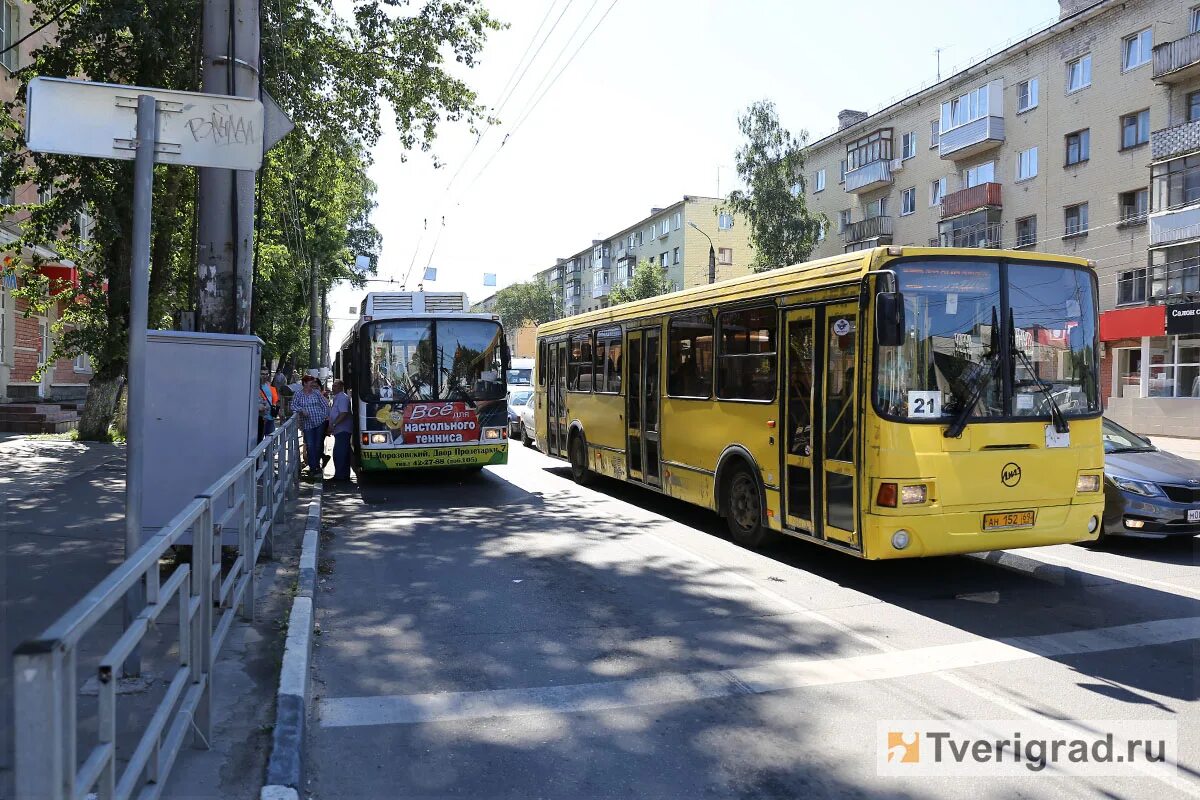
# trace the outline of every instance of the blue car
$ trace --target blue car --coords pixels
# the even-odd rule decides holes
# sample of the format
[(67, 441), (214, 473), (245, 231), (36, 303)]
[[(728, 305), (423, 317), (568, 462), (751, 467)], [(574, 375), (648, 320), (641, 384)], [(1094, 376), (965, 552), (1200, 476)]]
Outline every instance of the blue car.
[(1105, 454), (1105, 509), (1102, 531), (1103, 537), (1159, 538), (1200, 535), (1200, 463), (1160, 450), (1144, 438), (1105, 418), (1101, 424)]

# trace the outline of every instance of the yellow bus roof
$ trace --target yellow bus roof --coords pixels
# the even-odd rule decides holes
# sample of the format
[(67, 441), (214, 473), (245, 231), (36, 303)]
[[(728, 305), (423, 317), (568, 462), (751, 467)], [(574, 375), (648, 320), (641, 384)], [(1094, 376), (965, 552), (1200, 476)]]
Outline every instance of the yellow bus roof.
[(636, 318), (680, 311), (697, 306), (706, 306), (734, 299), (738, 300), (815, 289), (854, 281), (872, 269), (882, 268), (886, 261), (904, 257), (936, 257), (940, 259), (969, 256), (1041, 261), (1076, 266), (1093, 267), (1094, 263), (1086, 259), (1070, 256), (1027, 251), (970, 248), (881, 246), (739, 277), (579, 314), (544, 323), (536, 328), (539, 336)]

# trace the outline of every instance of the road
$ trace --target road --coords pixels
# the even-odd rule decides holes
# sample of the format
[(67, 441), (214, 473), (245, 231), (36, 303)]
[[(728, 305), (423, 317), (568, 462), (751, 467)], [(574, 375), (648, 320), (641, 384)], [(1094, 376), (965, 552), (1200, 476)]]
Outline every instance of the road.
[[(723, 524), (707, 512), (614, 481), (583, 488), (571, 482), (564, 464), (515, 445), (508, 464), (473, 476), (425, 476), (328, 490), (319, 593), (313, 717), (308, 740), (309, 796), (316, 798), (512, 798), (1081, 797), (1200, 797), (1200, 571), (1194, 542), (1134, 543), (1102, 551), (1070, 546), (989, 555), (886, 563), (859, 562), (802, 542), (782, 540), (757, 554), (723, 539)], [(1082, 777), (1026, 770), (1016, 777), (885, 777), (878, 774), (881, 720), (1047, 720), (1062, 737), (1077, 734), (1094, 719), (1177, 723), (1178, 769), (1110, 777)]]

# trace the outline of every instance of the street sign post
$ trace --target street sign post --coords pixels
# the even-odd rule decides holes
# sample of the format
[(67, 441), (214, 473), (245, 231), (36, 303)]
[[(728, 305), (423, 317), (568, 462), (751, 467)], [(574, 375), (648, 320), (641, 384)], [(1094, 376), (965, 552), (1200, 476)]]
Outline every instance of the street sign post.
[[(30, 80), (27, 92), (26, 143), (31, 151), (134, 161), (134, 183), (127, 381), (127, 448), (125, 552), (127, 558), (141, 546), (146, 390), (146, 340), (154, 168), (156, 163), (254, 171), (261, 166), (264, 148), (264, 105), (255, 99), (39, 77)], [(128, 629), (135, 613), (144, 606), (140, 582), (126, 596), (124, 623)], [(136, 647), (126, 660), (123, 671), (127, 676), (140, 674), (140, 655)]]

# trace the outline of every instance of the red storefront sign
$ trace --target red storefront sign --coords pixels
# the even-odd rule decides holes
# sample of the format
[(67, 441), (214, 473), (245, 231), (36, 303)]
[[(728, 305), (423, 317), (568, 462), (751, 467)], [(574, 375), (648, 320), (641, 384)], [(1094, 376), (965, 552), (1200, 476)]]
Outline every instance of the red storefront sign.
[(1117, 309), (1104, 312), (1100, 315), (1100, 337), (1102, 341), (1111, 341), (1140, 338), (1144, 336), (1161, 336), (1165, 335), (1166, 319), (1163, 305), (1151, 305), (1143, 307), (1124, 309)]
[(477, 412), (465, 402), (436, 402), (432, 403), (412, 403), (404, 407), (402, 427), (403, 443), (408, 444), (452, 444), (477, 441), (481, 438)]

